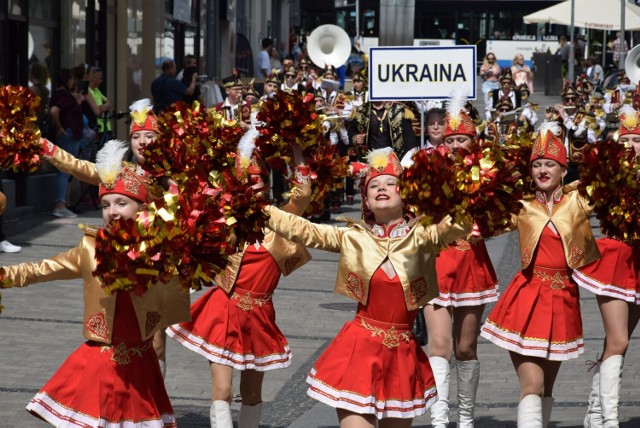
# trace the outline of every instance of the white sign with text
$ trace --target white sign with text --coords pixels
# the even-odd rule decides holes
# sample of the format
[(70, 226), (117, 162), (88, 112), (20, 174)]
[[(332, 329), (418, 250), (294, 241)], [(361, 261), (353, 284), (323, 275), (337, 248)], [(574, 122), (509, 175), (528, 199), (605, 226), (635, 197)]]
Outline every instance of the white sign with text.
[(469, 99), (476, 99), (476, 46), (466, 46), (378, 47), (371, 47), (369, 58), (369, 97), (371, 101), (398, 100), (444, 99), (449, 97), (455, 87), (459, 89), (468, 95)]

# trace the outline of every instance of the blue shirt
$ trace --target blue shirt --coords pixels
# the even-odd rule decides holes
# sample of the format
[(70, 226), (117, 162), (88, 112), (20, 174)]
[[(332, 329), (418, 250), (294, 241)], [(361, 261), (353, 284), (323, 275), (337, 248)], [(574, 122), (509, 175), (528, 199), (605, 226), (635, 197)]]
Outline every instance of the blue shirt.
[(181, 101), (186, 93), (187, 87), (180, 81), (174, 77), (167, 74), (162, 74), (154, 80), (151, 85), (151, 91), (153, 99), (154, 111), (158, 113), (163, 111), (168, 106), (178, 101)]

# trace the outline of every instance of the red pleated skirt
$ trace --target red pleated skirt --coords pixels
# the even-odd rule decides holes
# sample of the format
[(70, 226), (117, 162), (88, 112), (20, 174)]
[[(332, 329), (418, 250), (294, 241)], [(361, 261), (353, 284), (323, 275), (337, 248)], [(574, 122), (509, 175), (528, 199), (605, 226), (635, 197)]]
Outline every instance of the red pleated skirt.
[(168, 398), (157, 358), (152, 346), (151, 340), (141, 341), (136, 316), (128, 293), (120, 292), (118, 298), (113, 333), (114, 340), (111, 345), (88, 341), (75, 350), (30, 402), (27, 406), (28, 411), (55, 426), (63, 427), (154, 428), (177, 427), (171, 404)]
[(412, 418), (423, 414), (437, 399), (437, 393), (433, 376), (427, 356), (411, 335), (410, 325), (406, 325), (381, 323), (358, 316), (346, 324), (315, 364), (307, 379), (309, 386), (308, 395), (330, 406), (344, 409), (360, 414), (373, 414), (379, 419), (388, 418)]
[(640, 249), (628, 245), (621, 241), (610, 238), (598, 239), (597, 244), (601, 254), (601, 258), (573, 272), (573, 279), (582, 287), (598, 295), (610, 297), (631, 303), (640, 304)]
[(571, 273), (569, 269), (561, 270), (534, 267), (530, 273), (518, 273), (487, 318), (481, 330), (481, 336), (501, 347), (519, 354), (553, 360), (566, 360), (576, 358), (584, 352), (582, 324), (579, 301), (579, 288), (570, 278)]
[(423, 414), (438, 399), (435, 384), (428, 358), (411, 333), (411, 328), (417, 312), (407, 310), (401, 283), (397, 277), (390, 279), (378, 268), (371, 281), (367, 306), (360, 304), (355, 319), (346, 323), (315, 364), (307, 379), (309, 386), (308, 395), (330, 406), (348, 410), (355, 413), (375, 415), (377, 419), (390, 418), (413, 418)]
[(440, 253), (436, 260), (436, 266), (439, 290), (439, 295), (429, 303), (447, 307), (477, 306), (496, 301), (499, 295), (497, 278), (484, 241), (473, 243), (459, 239), (455, 244)]
[(191, 305), (191, 322), (173, 325), (167, 329), (167, 334), (184, 346), (215, 363), (230, 366), (238, 370), (250, 369), (264, 371), (285, 368), (291, 364), (291, 352), (286, 339), (276, 323), (276, 317), (270, 293), (256, 293), (236, 287), (230, 297), (221, 288), (213, 287)]

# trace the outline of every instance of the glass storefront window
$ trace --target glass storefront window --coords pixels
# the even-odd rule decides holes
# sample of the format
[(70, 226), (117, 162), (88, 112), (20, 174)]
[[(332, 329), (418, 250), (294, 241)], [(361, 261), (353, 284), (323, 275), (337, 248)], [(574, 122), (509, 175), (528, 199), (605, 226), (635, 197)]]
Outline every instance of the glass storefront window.
[(69, 44), (70, 46), (70, 50), (68, 58), (69, 62), (67, 65), (70, 67), (81, 64), (84, 64), (86, 59), (86, 16), (87, 0), (73, 0), (71, 7), (70, 36)]
[(142, 98), (142, 63), (141, 58), (142, 40), (142, 19), (143, 15), (142, 0), (131, 0), (128, 2), (127, 17), (127, 44), (128, 48), (127, 67), (127, 104), (131, 104), (134, 101)]

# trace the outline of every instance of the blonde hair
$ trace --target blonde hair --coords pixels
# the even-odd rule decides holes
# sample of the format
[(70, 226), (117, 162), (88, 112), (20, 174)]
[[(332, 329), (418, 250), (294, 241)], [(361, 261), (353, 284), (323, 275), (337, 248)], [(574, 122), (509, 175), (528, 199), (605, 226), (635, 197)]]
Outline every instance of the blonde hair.
[(512, 61), (512, 66), (515, 65), (516, 65), (516, 61), (518, 57), (522, 57), (524, 61), (524, 55), (523, 55), (519, 53), (515, 55)]
[(487, 67), (490, 66), (488, 61), (487, 57), (491, 55), (492, 56), (497, 59), (496, 55), (492, 52), (487, 52), (483, 60), (483, 66)]

